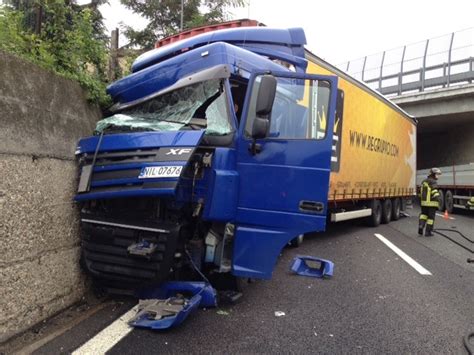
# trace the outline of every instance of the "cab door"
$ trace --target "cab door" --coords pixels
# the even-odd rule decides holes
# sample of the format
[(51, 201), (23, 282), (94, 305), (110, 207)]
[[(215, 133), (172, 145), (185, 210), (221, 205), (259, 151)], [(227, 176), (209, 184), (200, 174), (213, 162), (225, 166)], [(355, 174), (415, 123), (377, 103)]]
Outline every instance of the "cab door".
[[(300, 234), (325, 230), (331, 159), (333, 144), (333, 135), (337, 88), (337, 77), (288, 73), (261, 73), (251, 75), (244, 106), (237, 147), (237, 168), (239, 175), (239, 199), (237, 208), (236, 225), (233, 258), (233, 273), (239, 276), (263, 278), (269, 278), (277, 257), (284, 246), (292, 239)], [(266, 111), (261, 109), (262, 96), (264, 101), (271, 101), (271, 108)], [(273, 90), (267, 86), (269, 81), (274, 83), (274, 100), (265, 96), (271, 94)]]

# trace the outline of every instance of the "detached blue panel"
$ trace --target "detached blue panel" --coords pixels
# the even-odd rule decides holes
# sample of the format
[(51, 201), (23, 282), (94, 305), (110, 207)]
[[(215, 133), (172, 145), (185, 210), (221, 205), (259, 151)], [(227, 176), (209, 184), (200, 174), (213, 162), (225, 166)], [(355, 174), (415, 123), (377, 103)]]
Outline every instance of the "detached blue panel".
[[(132, 133), (122, 134), (104, 135), (100, 147), (100, 151), (118, 151), (166, 147), (196, 146), (200, 141), (205, 131), (172, 131), (170, 132), (154, 132)], [(76, 150), (76, 154), (89, 153), (94, 153), (100, 136), (91, 136), (93, 137), (83, 138), (78, 142), (78, 146)]]
[(162, 284), (158, 287), (150, 287), (141, 289), (136, 295), (138, 297), (142, 299), (155, 299), (153, 298), (166, 299), (180, 293), (190, 293), (194, 296), (199, 294), (202, 298), (200, 305), (202, 307), (213, 307), (217, 306), (217, 297), (216, 292), (209, 283), (193, 281), (169, 281)]
[(304, 32), (302, 28), (284, 29), (276, 29), (261, 27), (243, 27), (234, 29), (227, 29), (209, 32), (176, 42), (167, 45), (143, 54), (136, 59), (132, 66), (132, 71), (136, 72), (180, 53), (183, 51), (192, 49), (216, 42), (224, 42), (239, 46), (245, 46), (257, 48), (264, 44), (275, 53), (281, 52), (290, 54), (304, 59), (304, 44), (306, 44), (306, 40)]
[[(297, 255), (293, 260), (291, 265), (290, 270), (298, 275), (311, 277), (322, 278), (325, 276), (329, 277), (333, 275), (334, 263), (328, 260), (310, 256), (303, 256)], [(318, 263), (320, 267), (311, 267), (307, 262), (309, 261)]]
[(159, 288), (152, 288), (142, 291), (139, 295), (140, 298), (151, 299), (157, 298), (162, 299), (167, 299), (176, 296), (177, 294), (190, 293), (193, 295), (183, 307), (181, 311), (176, 314), (171, 316), (167, 316), (157, 320), (149, 318), (146, 312), (137, 318), (132, 320), (129, 324), (135, 327), (155, 329), (166, 329), (177, 326), (183, 322), (189, 315), (199, 307), (214, 307), (217, 305), (216, 298), (216, 292), (210, 285), (202, 282), (167, 282)]
[(180, 325), (190, 314), (198, 308), (202, 298), (200, 295), (196, 295), (188, 300), (188, 304), (178, 313), (176, 315), (165, 317), (159, 320), (149, 319), (147, 315), (148, 314), (144, 314), (137, 319), (135, 319), (129, 322), (129, 325), (140, 328), (147, 328), (157, 330), (167, 329), (173, 327)]

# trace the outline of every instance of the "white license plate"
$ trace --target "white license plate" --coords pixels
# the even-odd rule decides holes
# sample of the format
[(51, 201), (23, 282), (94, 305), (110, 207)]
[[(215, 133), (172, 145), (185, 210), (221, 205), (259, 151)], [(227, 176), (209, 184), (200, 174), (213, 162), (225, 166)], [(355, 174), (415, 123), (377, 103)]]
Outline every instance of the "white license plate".
[(151, 167), (143, 167), (139, 176), (140, 179), (153, 178), (158, 178), (179, 177), (180, 175), (182, 170), (182, 166), (155, 166)]

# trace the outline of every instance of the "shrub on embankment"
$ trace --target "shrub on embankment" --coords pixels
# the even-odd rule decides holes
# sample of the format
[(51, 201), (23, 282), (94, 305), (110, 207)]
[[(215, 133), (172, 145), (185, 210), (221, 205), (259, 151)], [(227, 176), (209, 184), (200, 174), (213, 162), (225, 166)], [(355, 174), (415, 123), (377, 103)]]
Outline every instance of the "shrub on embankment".
[(53, 0), (37, 0), (28, 2), (16, 1), (10, 1), (11, 5), (0, 5), (0, 50), (14, 54), (64, 77), (77, 81), (87, 91), (89, 100), (104, 107), (110, 103), (110, 97), (104, 92), (107, 82), (106, 71), (108, 52), (108, 39), (105, 32), (100, 13), (92, 8), (75, 5), (73, 1)]

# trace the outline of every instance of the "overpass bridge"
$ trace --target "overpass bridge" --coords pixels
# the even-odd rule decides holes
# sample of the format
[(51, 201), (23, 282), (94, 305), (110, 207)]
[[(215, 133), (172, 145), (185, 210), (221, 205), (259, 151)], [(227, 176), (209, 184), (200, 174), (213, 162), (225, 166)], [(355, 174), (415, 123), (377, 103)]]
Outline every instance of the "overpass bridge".
[(388, 97), (409, 113), (419, 120), (417, 142), (418, 150), (417, 165), (420, 170), (434, 166), (443, 166), (474, 163), (474, 27), (465, 30), (430, 39), (367, 56), (338, 65), (338, 67)]

